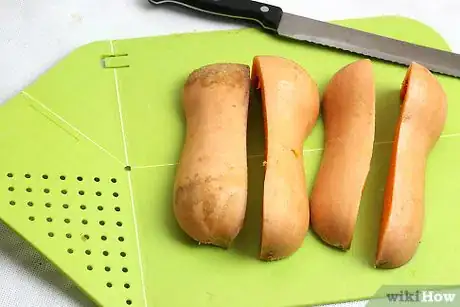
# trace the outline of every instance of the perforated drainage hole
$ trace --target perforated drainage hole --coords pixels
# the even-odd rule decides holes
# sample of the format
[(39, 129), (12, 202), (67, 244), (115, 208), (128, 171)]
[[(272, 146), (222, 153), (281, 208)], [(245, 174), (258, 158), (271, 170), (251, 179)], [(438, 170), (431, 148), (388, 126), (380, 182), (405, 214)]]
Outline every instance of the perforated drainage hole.
[(60, 191), (62, 192), (61, 193), (65, 195), (66, 193), (67, 195), (68, 191), (64, 189)]
[(122, 257), (126, 257), (127, 254), (125, 252), (121, 252), (120, 255)]
[(105, 285), (109, 288), (111, 288), (113, 286), (112, 283), (109, 282)]
[(122, 268), (122, 272), (127, 273), (128, 272), (128, 268), (124, 267)]
[(82, 224), (86, 225), (87, 223), (88, 225), (88, 221), (85, 219), (83, 219), (82, 222)]
[(131, 171), (131, 167), (129, 166), (127, 166), (123, 169), (126, 171)]
[(115, 224), (120, 227), (122, 226), (122, 222), (119, 221)]
[(46, 202), (45, 207), (50, 208), (52, 207), (52, 204), (51, 203), (47, 203)]
[(69, 205), (68, 204), (64, 204), (62, 205), (64, 209), (68, 209), (69, 207)]
[(94, 179), (95, 182), (100, 182), (100, 178), (96, 177)]
[(103, 226), (105, 225), (105, 221), (99, 221), (99, 223), (102, 227)]
[(49, 232), (48, 235), (50, 237), (54, 237), (54, 233), (53, 232)]
[(103, 194), (99, 191), (97, 191), (96, 194), (97, 196), (101, 196)]
[(43, 176), (42, 174), (42, 178), (46, 180), (47, 179), (49, 178), (48, 175), (44, 174)]
[(12, 206), (14, 206), (16, 204), (15, 201), (11, 201), (8, 203)]
[(46, 188), (42, 191), (47, 194), (51, 192), (50, 191), (48, 188)]
[(121, 211), (120, 207), (115, 207), (114, 210), (118, 212)]
[(77, 177), (78, 182), (79, 181), (83, 181), (83, 179), (80, 175), (79, 177)]
[(85, 241), (90, 239), (88, 238), (90, 238), (88, 234), (86, 234), (82, 236), (82, 240)]
[(87, 268), (87, 270), (91, 271), (92, 269), (93, 271), (93, 267), (90, 265), (88, 265)]
[(67, 248), (67, 252), (70, 254), (73, 254), (74, 250), (73, 252), (73, 249), (69, 248), (68, 250)]
[(125, 282), (124, 286), (126, 289), (130, 288), (130, 284), (126, 283)]
[(25, 174), (25, 178), (31, 178), (31, 175), (29, 174)]
[(112, 183), (116, 183), (118, 181), (114, 178), (112, 178), (111, 181)]
[(63, 175), (61, 175), (60, 178), (61, 180), (65, 180), (67, 178)]
[(30, 193), (31, 191), (32, 193), (32, 188), (28, 187), (27, 189), (26, 187), (26, 191)]
[(132, 303), (132, 301), (130, 300), (126, 300), (126, 304), (129, 305), (133, 304)]
[(82, 190), (81, 190), (77, 193), (80, 195), (84, 195), (86, 193)]
[(113, 195), (114, 197), (118, 197), (120, 195), (116, 192), (114, 192)]
[(111, 270), (110, 267), (106, 266), (105, 269), (106, 272), (109, 272)]
[(14, 187), (11, 186), (7, 189), (10, 191), (14, 191)]
[(50, 217), (47, 217), (46, 221), (48, 222), (52, 222), (54, 220)]
[(91, 251), (90, 250), (86, 250), (85, 253), (87, 255), (91, 255)]
[(30, 201), (26, 204), (30, 207), (34, 206), (33, 205), (33, 202), (31, 201)]
[(34, 221), (35, 219), (35, 217), (31, 216), (29, 218), (30, 221)]
[(80, 208), (82, 210), (86, 210), (86, 206), (85, 205), (81, 205)]
[(66, 237), (70, 239), (71, 237), (72, 239), (72, 236), (69, 232), (68, 234), (67, 232)]
[(101, 240), (106, 241), (107, 239), (107, 237), (103, 235), (102, 237), (101, 235)]
[(103, 206), (99, 206), (96, 208), (100, 211), (104, 210), (103, 209)]
[(70, 219), (66, 218), (65, 220), (64, 218), (64, 222), (68, 224), (70, 223)]
[(7, 177), (12, 178), (13, 176), (13, 174), (11, 173), (7, 173)]
[(124, 241), (124, 237), (118, 237), (118, 239), (121, 243), (122, 242)]
[(109, 254), (109, 252), (107, 251), (103, 251), (103, 255), (106, 256), (110, 255)]

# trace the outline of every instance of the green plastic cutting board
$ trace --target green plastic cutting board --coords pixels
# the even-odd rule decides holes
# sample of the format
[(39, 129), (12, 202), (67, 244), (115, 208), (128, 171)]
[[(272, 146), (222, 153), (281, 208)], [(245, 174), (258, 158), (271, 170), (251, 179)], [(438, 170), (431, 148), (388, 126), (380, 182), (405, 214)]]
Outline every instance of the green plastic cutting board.
[[(345, 301), (371, 297), (383, 284), (434, 285), (460, 285), (460, 207), (457, 193), (460, 189), (460, 164), (458, 160), (460, 127), (460, 81), (446, 77), (438, 77), (449, 97), (449, 113), (443, 136), (429, 158), (426, 188), (426, 223), (423, 239), (415, 258), (404, 267), (394, 270), (377, 270), (372, 267), (383, 195), (394, 129), (399, 109), (399, 89), (407, 68), (385, 63), (374, 63), (377, 93), (376, 143), (371, 171), (362, 202), (352, 249), (346, 253), (326, 247), (311, 232), (306, 238), (302, 248), (292, 257), (278, 262), (268, 263), (257, 260), (262, 186), (263, 136), (260, 103), (254, 99), (250, 107), (249, 130), (249, 198), (245, 227), (230, 250), (196, 245), (177, 227), (172, 211), (172, 189), (176, 166), (182, 145), (185, 127), (181, 104), (181, 89), (187, 75), (195, 68), (214, 62), (237, 62), (251, 64), (254, 55), (268, 54), (288, 57), (303, 65), (317, 81), (321, 90), (336, 71), (360, 57), (341, 52), (280, 39), (253, 29), (238, 30), (95, 42), (77, 49), (15, 97), (0, 107), (0, 214), (2, 219), (53, 262), (99, 305), (113, 307), (130, 305), (163, 307), (206, 306), (233, 307), (277, 307)], [(347, 26), (448, 50), (443, 39), (431, 29), (415, 21), (393, 17), (340, 21)], [(305, 145), (305, 162), (309, 192), (321, 158), (323, 142), (323, 127), (320, 119)]]

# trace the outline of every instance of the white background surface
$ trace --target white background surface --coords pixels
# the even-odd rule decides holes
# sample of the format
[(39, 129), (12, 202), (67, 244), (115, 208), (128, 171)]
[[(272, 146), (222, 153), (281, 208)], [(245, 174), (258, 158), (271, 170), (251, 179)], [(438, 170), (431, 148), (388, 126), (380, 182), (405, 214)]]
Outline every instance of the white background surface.
[[(31, 1), (16, 0), (0, 0), (0, 104), (15, 95), (72, 50), (86, 43), (97, 40), (150, 36), (172, 33), (237, 28), (238, 23), (206, 18), (202, 15), (189, 14), (187, 10), (172, 8), (168, 6), (154, 7), (145, 0), (38, 0)], [(0, 223), (0, 306), (36, 307), (47, 306), (92, 306), (91, 302), (84, 297), (75, 287), (23, 241)], [(325, 21), (350, 18), (384, 15), (398, 15), (416, 19), (434, 28), (447, 40), (454, 52), (460, 53), (460, 33), (457, 29), (460, 18), (460, 0), (390, 0), (380, 1), (358, 0), (269, 0), (268, 3), (281, 6), (286, 11)], [(347, 304), (346, 306), (364, 306), (364, 304)]]

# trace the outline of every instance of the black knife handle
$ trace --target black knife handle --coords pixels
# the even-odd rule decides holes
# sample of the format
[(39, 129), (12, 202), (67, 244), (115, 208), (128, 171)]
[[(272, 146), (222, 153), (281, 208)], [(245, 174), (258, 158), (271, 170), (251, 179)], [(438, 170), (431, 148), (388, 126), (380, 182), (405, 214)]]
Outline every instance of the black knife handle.
[(267, 29), (273, 30), (277, 30), (280, 23), (283, 12), (282, 9), (276, 6), (248, 0), (148, 0), (150, 3), (155, 4), (172, 3), (180, 5), (200, 11), (217, 15), (222, 15), (228, 17), (243, 19), (246, 19), (257, 22)]

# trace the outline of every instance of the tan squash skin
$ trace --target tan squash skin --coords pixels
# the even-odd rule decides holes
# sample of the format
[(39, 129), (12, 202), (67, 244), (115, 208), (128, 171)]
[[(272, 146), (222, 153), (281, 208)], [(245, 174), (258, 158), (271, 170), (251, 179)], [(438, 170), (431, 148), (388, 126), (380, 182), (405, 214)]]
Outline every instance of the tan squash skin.
[(260, 259), (268, 261), (281, 259), (292, 255), (302, 244), (309, 227), (309, 208), (303, 160), (303, 144), (305, 139), (310, 133), (314, 126), (319, 114), (319, 92), (316, 84), (304, 69), (294, 62), (283, 58), (272, 56), (259, 56), (254, 58), (252, 76), (253, 82), (261, 89), (265, 124), (265, 173), (264, 186)]
[(422, 236), (424, 220), (425, 173), (427, 158), (438, 140), (444, 127), (447, 114), (447, 98), (445, 93), (435, 77), (424, 67), (414, 62), (409, 68), (401, 89), (402, 109), (396, 131), (390, 168), (385, 193), (382, 216), (375, 266), (379, 268), (396, 268), (402, 266), (411, 260), (415, 254)]
[(186, 137), (177, 172), (174, 187), (174, 213), (181, 228), (191, 237), (198, 242), (228, 248), (241, 229), (244, 219), (246, 207), (248, 181), (246, 147), (247, 122), (250, 84), (250, 72), (248, 66), (239, 64), (222, 64), (218, 63), (203, 67), (191, 73), (184, 87), (183, 98), (183, 106), (186, 119)]
[(371, 61), (366, 59), (357, 61), (346, 66), (334, 75), (327, 86), (323, 97), (322, 110), (325, 129), (325, 145), (321, 163), (312, 192), (310, 205), (312, 229), (325, 243), (347, 251), (351, 245), (363, 190), (369, 172), (372, 156), (375, 131), (375, 88)]

